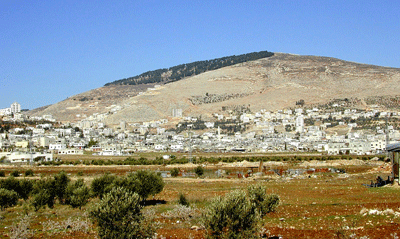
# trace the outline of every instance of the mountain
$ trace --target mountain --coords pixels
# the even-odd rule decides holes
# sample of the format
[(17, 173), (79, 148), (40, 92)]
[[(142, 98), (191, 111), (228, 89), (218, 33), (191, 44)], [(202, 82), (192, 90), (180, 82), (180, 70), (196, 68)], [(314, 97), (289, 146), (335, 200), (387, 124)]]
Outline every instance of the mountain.
[(396, 96), (400, 89), (400, 69), (355, 63), (328, 57), (307, 56), (279, 53), (275, 53), (271, 56), (223, 67), (171, 82), (156, 82), (145, 84), (120, 84), (116, 82), (108, 84), (100, 88), (76, 95), (33, 114), (38, 115), (50, 114), (59, 121), (74, 121), (83, 119), (95, 113), (112, 112), (103, 120), (106, 124), (117, 125), (122, 121), (129, 123), (164, 119), (174, 120), (171, 113), (175, 109), (182, 109), (183, 116), (200, 116), (204, 119), (211, 118), (213, 113), (219, 113), (225, 110), (232, 110), (245, 108), (255, 112), (261, 109), (272, 110), (294, 107), (300, 102), (306, 106), (322, 104), (329, 102), (335, 99), (359, 99), (359, 107), (367, 107), (368, 99), (383, 97)]

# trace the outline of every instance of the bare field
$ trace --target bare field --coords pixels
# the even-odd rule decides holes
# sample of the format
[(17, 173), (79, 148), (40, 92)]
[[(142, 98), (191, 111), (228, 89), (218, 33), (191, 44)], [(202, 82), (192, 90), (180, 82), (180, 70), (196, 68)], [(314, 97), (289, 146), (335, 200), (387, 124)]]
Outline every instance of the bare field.
[[(231, 175), (235, 172), (248, 170), (246, 162), (241, 164), (205, 165), (206, 170), (204, 178), (165, 178), (165, 187), (162, 193), (155, 196), (156, 200), (165, 200), (167, 203), (144, 207), (144, 212), (152, 215), (157, 223), (158, 238), (203, 238), (204, 230), (193, 230), (191, 226), (200, 226), (199, 215), (213, 197), (225, 194), (236, 189), (244, 189), (251, 184), (260, 183), (268, 187), (268, 193), (274, 193), (280, 196), (281, 203), (276, 212), (270, 213), (263, 222), (265, 230), (264, 234), (268, 237), (277, 236), (288, 238), (396, 238), (400, 223), (400, 186), (388, 186), (377, 188), (367, 188), (361, 184), (368, 184), (378, 176), (385, 178), (389, 174), (388, 165), (381, 162), (360, 162), (356, 160), (341, 161), (337, 160), (333, 162), (310, 162), (288, 163), (276, 162), (276, 164), (271, 163), (268, 167), (285, 169), (292, 168), (321, 168), (330, 167), (329, 163), (345, 169), (346, 173), (321, 172), (310, 174), (300, 174), (295, 177), (271, 175), (260, 177), (239, 178)], [(98, 199), (92, 199), (90, 203), (80, 210), (57, 204), (53, 209), (42, 209), (37, 212), (26, 206), (21, 202), (16, 206), (0, 212), (0, 238), (9, 238), (12, 225), (21, 221), (23, 216), (27, 214), (31, 222), (29, 229), (32, 233), (31, 238), (96, 238), (96, 232), (93, 226), (89, 222), (87, 227), (80, 227), (72, 223), (86, 220), (87, 212)], [(87, 183), (102, 173), (111, 172), (120, 175), (140, 169), (163, 170), (169, 170), (175, 166), (188, 171), (193, 169), (182, 165), (172, 166), (49, 166), (29, 167), (37, 175), (51, 175), (63, 170), (70, 174), (72, 179), (83, 177)], [(197, 212), (197, 216), (185, 219), (164, 216), (166, 212), (173, 210), (178, 203), (179, 193), (184, 194)], [(221, 178), (217, 178), (215, 173), (216, 169), (223, 169), (230, 173)], [(16, 168), (3, 167), (6, 173)], [(43, 227), (51, 223), (62, 226)], [(27, 167), (17, 167), (22, 173)]]

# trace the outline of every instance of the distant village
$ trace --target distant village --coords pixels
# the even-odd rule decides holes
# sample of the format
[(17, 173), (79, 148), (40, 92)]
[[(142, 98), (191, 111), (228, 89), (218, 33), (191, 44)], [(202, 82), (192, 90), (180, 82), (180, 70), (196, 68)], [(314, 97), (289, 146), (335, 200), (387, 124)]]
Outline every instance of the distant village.
[[(106, 116), (122, 109), (118, 106), (113, 106), (108, 113), (92, 115), (76, 123), (61, 124), (50, 115), (44, 115), (40, 117), (29, 117), (21, 111), (21, 105), (16, 102), (8, 108), (0, 110), (0, 157), (2, 162), (23, 163), (39, 161), (51, 161), (59, 154), (67, 154), (78, 155), (86, 154), (122, 156), (131, 155), (137, 152), (163, 152), (167, 154), (173, 152), (252, 152), (256, 153), (297, 152), (317, 152), (330, 155), (363, 155), (380, 154), (384, 152), (387, 144), (397, 143), (400, 139), (400, 134), (397, 123), (400, 122), (400, 112), (380, 111), (378, 107), (364, 110), (344, 108), (340, 103), (330, 104), (329, 109), (309, 108), (300, 107), (293, 109), (285, 109), (274, 112), (263, 110), (258, 112), (240, 111), (224, 109), (224, 114), (218, 113), (213, 113), (213, 120), (203, 120), (199, 117), (183, 116), (182, 109), (174, 109), (171, 113), (171, 118), (154, 121), (137, 123), (127, 123), (122, 120), (118, 126), (109, 127), (103, 123)], [(175, 127), (171, 127), (171, 119), (178, 122)]]

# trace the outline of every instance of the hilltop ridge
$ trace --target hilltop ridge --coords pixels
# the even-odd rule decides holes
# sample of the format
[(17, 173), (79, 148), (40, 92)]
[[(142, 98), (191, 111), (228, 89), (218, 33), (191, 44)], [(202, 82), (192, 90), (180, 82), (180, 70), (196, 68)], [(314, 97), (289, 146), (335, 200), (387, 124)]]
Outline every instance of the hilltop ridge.
[(240, 63), (246, 62), (269, 57), (274, 55), (274, 53), (266, 51), (262, 51), (258, 52), (243, 54), (237, 56), (235, 55), (213, 59), (212, 60), (198, 61), (186, 64), (182, 64), (168, 68), (154, 70), (143, 73), (137, 76), (127, 78), (108, 83), (104, 86), (117, 85), (133, 85), (155, 83), (159, 84), (172, 82), (180, 80), (184, 78), (200, 74), (205, 72), (219, 69), (225, 67)]

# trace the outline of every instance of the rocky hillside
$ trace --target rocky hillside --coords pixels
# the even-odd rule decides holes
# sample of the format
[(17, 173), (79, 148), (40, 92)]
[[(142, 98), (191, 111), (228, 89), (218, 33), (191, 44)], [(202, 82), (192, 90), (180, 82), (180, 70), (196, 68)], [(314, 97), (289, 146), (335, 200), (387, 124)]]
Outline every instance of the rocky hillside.
[(154, 87), (154, 84), (140, 85), (109, 85), (68, 98), (41, 111), (35, 112), (35, 115), (49, 114), (61, 121), (69, 121), (80, 120), (95, 113), (109, 112), (114, 104), (119, 109), (104, 119), (105, 123), (112, 125), (117, 124), (122, 120), (128, 122), (140, 122), (166, 118), (173, 121), (172, 114), (173, 109), (182, 109), (183, 116), (201, 116), (205, 118), (211, 117), (211, 113), (217, 113), (227, 109), (248, 108), (253, 112), (261, 109), (274, 110), (295, 106), (298, 101), (304, 102), (306, 106), (313, 104), (322, 104), (337, 98), (356, 98), (363, 99), (372, 97), (389, 96), (396, 96), (400, 89), (400, 69), (361, 64), (326, 57), (293, 55), (291, 54), (275, 53), (274, 56), (253, 61), (242, 63), (207, 72), (178, 81)]

